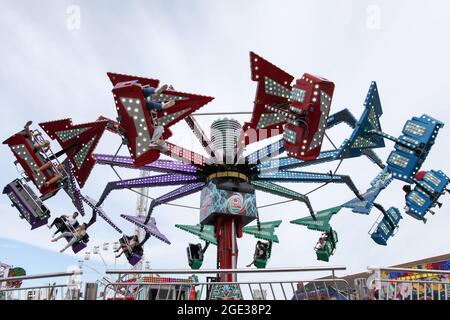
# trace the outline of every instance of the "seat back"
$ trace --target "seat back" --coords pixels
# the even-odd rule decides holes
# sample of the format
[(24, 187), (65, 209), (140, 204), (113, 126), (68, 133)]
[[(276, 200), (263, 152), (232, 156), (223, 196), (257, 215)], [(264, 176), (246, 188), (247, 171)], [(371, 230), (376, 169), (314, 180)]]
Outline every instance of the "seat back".
[(204, 255), (201, 244), (199, 243), (197, 244), (190, 244), (187, 248), (187, 253), (189, 266), (193, 269), (199, 269), (201, 266), (203, 262)]
[(81, 240), (82, 241), (79, 241), (72, 245), (72, 249), (74, 253), (78, 253), (79, 252), (85, 248), (86, 248), (87, 244)]

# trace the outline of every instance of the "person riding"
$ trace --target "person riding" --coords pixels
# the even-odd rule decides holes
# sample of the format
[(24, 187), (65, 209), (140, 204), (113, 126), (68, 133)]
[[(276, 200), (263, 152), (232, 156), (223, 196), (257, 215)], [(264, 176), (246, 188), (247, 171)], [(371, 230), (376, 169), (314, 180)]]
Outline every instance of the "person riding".
[[(146, 103), (147, 109), (150, 113), (153, 111), (160, 111), (165, 110), (171, 107), (175, 104), (175, 101), (173, 100), (163, 103), (156, 101), (157, 97), (164, 91), (168, 89), (168, 85), (164, 85), (159, 88), (155, 88), (148, 86), (143, 86), (143, 94), (146, 99)], [(164, 132), (164, 127), (157, 123), (153, 123), (154, 127), (153, 128), (153, 135), (152, 135), (150, 148), (160, 148), (167, 149), (165, 142), (161, 138)]]
[(321, 250), (323, 249), (328, 238), (328, 235), (325, 233), (323, 233), (319, 239), (315, 247), (315, 250)]
[(45, 152), (49, 150), (50, 146), (50, 142), (48, 140), (44, 140), (41, 142), (34, 142), (33, 139), (33, 135), (30, 129), (31, 124), (32, 126), (32, 121), (28, 121), (25, 125), (23, 130), (19, 133), (21, 134), (27, 139), (28, 139), (33, 148), (33, 152), (37, 153), (41, 151)]
[(267, 250), (267, 244), (266, 244), (261, 241), (257, 241), (256, 248), (255, 246), (255, 251), (253, 259), (253, 261), (248, 265), (245, 267), (250, 267), (255, 264), (257, 259), (261, 259), (264, 258), (266, 250)]
[[(62, 164), (58, 164), (56, 167), (57, 171), (56, 174), (47, 181), (45, 182), (45, 186), (48, 187), (53, 184), (59, 182), (63, 177), (62, 173), (64, 170), (64, 168)], [(45, 163), (45, 164), (38, 168), (34, 168), (33, 170), (35, 173), (42, 172), (53, 167), (53, 163), (50, 161), (49, 161)]]
[[(29, 142), (33, 146), (33, 151), (36, 155), (45, 156), (40, 152), (47, 152), (50, 148), (50, 143), (48, 140), (38, 141), (33, 141), (33, 135), (29, 127), (34, 123), (30, 120), (25, 124), (24, 129), (20, 132)], [(63, 167), (60, 165), (58, 165), (57, 168), (58, 173), (48, 181), (45, 182), (45, 186), (48, 187), (52, 184), (58, 182), (63, 178), (59, 172), (63, 171)], [(53, 166), (51, 162), (52, 161), (48, 161), (40, 167), (32, 169), (34, 173), (39, 173), (51, 168)]]
[(72, 232), (68, 231), (62, 233), (57, 237), (50, 241), (55, 242), (64, 237), (71, 237), (67, 244), (64, 248), (60, 250), (61, 253), (65, 251), (68, 248), (80, 241), (81, 241), (84, 236), (86, 236), (87, 232), (87, 224), (83, 223)]
[(79, 226), (79, 222), (77, 220), (78, 215), (79, 217), (79, 213), (75, 211), (76, 212), (73, 212), (72, 216), (63, 215), (54, 219), (54, 221), (47, 227), (50, 229), (56, 224), (54, 223), (59, 223), (60, 227), (57, 229), (53, 235), (54, 236), (58, 233), (67, 230), (67, 227), (65, 223), (68, 223), (71, 227), (76, 228)]
[(120, 253), (121, 254), (116, 255), (116, 258), (119, 258), (124, 252), (129, 251), (133, 252), (134, 248), (139, 244), (139, 239), (137, 235), (135, 235), (131, 237), (127, 236), (124, 236), (125, 243), (121, 244), (120, 248), (119, 248), (113, 252), (119, 252), (117, 251), (122, 250)]

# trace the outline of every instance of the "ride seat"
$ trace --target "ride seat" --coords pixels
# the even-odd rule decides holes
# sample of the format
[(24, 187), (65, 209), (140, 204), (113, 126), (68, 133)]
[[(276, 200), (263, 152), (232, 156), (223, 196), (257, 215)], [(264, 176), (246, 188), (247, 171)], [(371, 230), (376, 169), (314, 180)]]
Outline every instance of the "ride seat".
[[(129, 249), (125, 250), (124, 253), (129, 263), (133, 266), (135, 265), (141, 260), (144, 253), (143, 247), (139, 244), (137, 244), (133, 249), (131, 252)], [(128, 249), (128, 247), (128, 242), (125, 241), (124, 237), (120, 237), (119, 242), (121, 244), (126, 244)]]
[(195, 270), (199, 269), (202, 265), (204, 257), (204, 255), (201, 244), (199, 243), (197, 244), (191, 244), (187, 247), (187, 251), (188, 261), (190, 267)]

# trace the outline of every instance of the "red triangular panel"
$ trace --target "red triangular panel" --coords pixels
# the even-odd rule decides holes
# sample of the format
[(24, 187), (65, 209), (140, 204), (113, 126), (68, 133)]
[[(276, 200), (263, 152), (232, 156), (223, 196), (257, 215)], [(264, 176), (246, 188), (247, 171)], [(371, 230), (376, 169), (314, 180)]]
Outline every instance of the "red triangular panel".
[(95, 159), (92, 154), (105, 130), (108, 121), (99, 121), (77, 125), (73, 125), (71, 119), (62, 119), (62, 120), (40, 123), (41, 128), (46, 132), (51, 139), (57, 140), (63, 149), (68, 149), (66, 153), (73, 166), (73, 173), (81, 188), (83, 187), (95, 163)]
[[(160, 152), (155, 149), (148, 149), (153, 133), (153, 123), (149, 112), (146, 106), (146, 100), (143, 93), (143, 85), (149, 85), (156, 88), (160, 81), (138, 77), (113, 74), (109, 73), (110, 78), (115, 75), (114, 81), (115, 85), (113, 91), (120, 127), (125, 132), (125, 136), (130, 154), (134, 161), (134, 165), (137, 167), (150, 163), (158, 159)], [(170, 108), (157, 113), (158, 124), (165, 128), (163, 138), (168, 139), (172, 134), (170, 127), (210, 102), (214, 98), (210, 97), (169, 90), (165, 90), (158, 96), (157, 101), (163, 102), (171, 100), (175, 100), (175, 105)]]
[[(267, 78), (275, 82), (281, 87), (288, 91), (292, 90), (291, 84), (294, 79), (294, 77), (253, 52), (250, 52), (251, 76), (251, 80), (258, 82), (252, 117), (250, 122), (246, 122), (243, 127), (244, 132), (250, 129), (259, 131), (258, 125), (263, 114), (269, 115), (273, 112), (266, 110), (266, 105), (276, 105), (281, 104), (281, 107), (287, 106), (289, 97), (284, 97), (273, 95), (266, 93), (266, 86), (265, 82)], [(279, 129), (282, 134), (285, 122), (281, 122), (276, 124), (267, 126), (263, 128), (269, 132), (263, 138), (271, 138), (270, 129)], [(257, 141), (248, 141), (246, 138), (245, 143), (247, 144)], [(258, 141), (263, 139), (258, 139)]]
[(143, 85), (148, 85), (155, 88), (159, 86), (159, 80), (140, 77), (129, 75), (128, 75), (109, 72), (107, 74), (109, 78), (113, 85), (114, 86), (118, 83), (136, 81)]

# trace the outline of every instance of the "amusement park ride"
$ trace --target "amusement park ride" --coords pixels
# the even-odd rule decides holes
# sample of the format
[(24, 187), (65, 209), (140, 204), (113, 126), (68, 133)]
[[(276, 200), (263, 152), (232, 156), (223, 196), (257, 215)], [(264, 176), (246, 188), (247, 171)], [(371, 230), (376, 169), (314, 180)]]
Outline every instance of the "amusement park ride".
[[(260, 221), (256, 201), (255, 190), (261, 191), (304, 203), (310, 215), (292, 222), (323, 233), (315, 249), (319, 260), (328, 261), (335, 251), (338, 238), (330, 223), (331, 217), (343, 208), (350, 208), (354, 213), (369, 214), (374, 207), (383, 212), (371, 231), (372, 240), (384, 246), (397, 230), (402, 215), (396, 207), (387, 209), (375, 202), (378, 195), (396, 178), (414, 187), (407, 189), (405, 212), (414, 218), (425, 221), (428, 212), (434, 214), (433, 209), (449, 183), (449, 178), (440, 170), (420, 171), (444, 123), (427, 115), (414, 117), (406, 122), (398, 138), (383, 132), (380, 123), (382, 109), (376, 82), (371, 83), (359, 121), (346, 109), (334, 113), (330, 112), (334, 88), (334, 82), (306, 73), (299, 80), (252, 52), (250, 52), (251, 79), (257, 83), (256, 95), (251, 119), (242, 126), (237, 120), (223, 118), (212, 122), (210, 138), (201, 128), (195, 118), (195, 112), (214, 99), (211, 97), (180, 92), (166, 86), (159, 88), (159, 80), (113, 73), (107, 73), (113, 85), (113, 93), (117, 116), (116, 121), (102, 116), (93, 122), (75, 125), (68, 119), (39, 123), (41, 129), (30, 130), (29, 125), (3, 142), (10, 147), (16, 159), (15, 164), (23, 168), (22, 177), (5, 186), (3, 193), (8, 196), (23, 218), (35, 229), (47, 224), (51, 212), (43, 203), (62, 189), (67, 193), (79, 213), (86, 215), (84, 204), (92, 209), (92, 215), (87, 224), (88, 230), (99, 216), (120, 234), (124, 234), (119, 226), (111, 220), (101, 207), (111, 192), (117, 190), (166, 186), (180, 187), (151, 201), (146, 218), (122, 214), (121, 217), (145, 230), (145, 237), (133, 245), (125, 234), (121, 239), (128, 262), (134, 266), (142, 257), (144, 243), (152, 236), (168, 244), (170, 240), (158, 230), (153, 214), (156, 207), (201, 191), (200, 218), (197, 225), (175, 225), (179, 228), (198, 236), (207, 245), (190, 244), (187, 250), (190, 265), (194, 270), (201, 267), (205, 250), (211, 244), (217, 245), (217, 267), (221, 269), (236, 269), (238, 254), (237, 239), (245, 233), (262, 240), (254, 261), (256, 267), (264, 269), (270, 256), (273, 243), (279, 242), (274, 230), (282, 221)], [(338, 161), (361, 156), (368, 157), (381, 170), (364, 194), (359, 193), (350, 176), (333, 173), (317, 173), (296, 170), (325, 162)], [(343, 183), (355, 194), (355, 198), (344, 202), (340, 206), (316, 212), (306, 195), (287, 188), (277, 183)], [(155, 172), (159, 174), (109, 182), (97, 202), (80, 192), (96, 164)], [(181, 120), (185, 121), (206, 152), (206, 157), (170, 142), (171, 128)], [(129, 156), (114, 154), (94, 154), (95, 149), (105, 130), (116, 134), (128, 148)], [(353, 129), (352, 135), (334, 150), (322, 150), (322, 144), (329, 128), (344, 123)], [(85, 248), (89, 235), (80, 236), (68, 226), (73, 236), (66, 236), (68, 241), (76, 237), (71, 249), (76, 253)], [(395, 145), (385, 164), (373, 150), (385, 147), (385, 140), (392, 140)], [(246, 145), (277, 137), (277, 141), (246, 155)], [(43, 133), (60, 145), (61, 150), (54, 153)], [(234, 274), (225, 274), (220, 281), (236, 281)], [(40, 195), (35, 194), (32, 184), (39, 190)], [(173, 159), (159, 159), (162, 154)]]
[[(0, 279), (4, 278), (25, 276), (26, 272), (23, 268), (19, 267), (14, 267), (10, 265), (0, 262)], [(12, 281), (0, 282), (0, 288), (4, 287), (9, 288), (20, 288), (22, 284), (22, 281), (18, 280), (14, 281)], [(0, 300), (4, 294), (4, 292), (0, 292)]]

